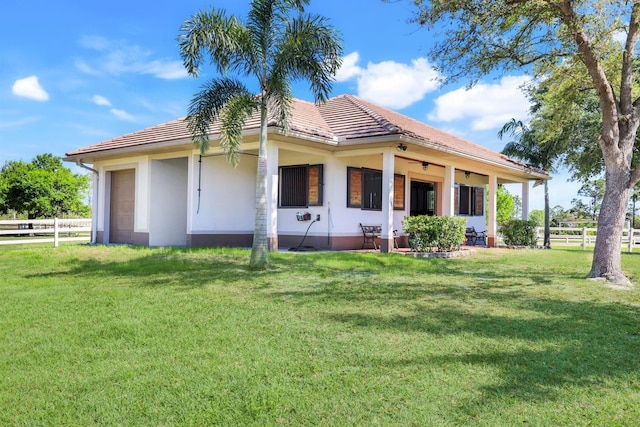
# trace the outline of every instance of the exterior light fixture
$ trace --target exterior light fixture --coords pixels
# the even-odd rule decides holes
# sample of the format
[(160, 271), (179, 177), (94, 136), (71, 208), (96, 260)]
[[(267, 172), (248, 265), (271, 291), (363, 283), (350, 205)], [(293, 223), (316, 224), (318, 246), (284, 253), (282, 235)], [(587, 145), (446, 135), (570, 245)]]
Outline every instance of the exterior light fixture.
[(399, 143), (396, 148), (397, 148), (398, 151), (405, 151), (407, 150), (407, 146), (405, 144), (401, 143)]
[(467, 171), (465, 171), (465, 178), (468, 179), (470, 178), (471, 172)]
[(422, 168), (425, 172), (428, 169), (429, 163), (425, 161), (423, 161), (422, 164)]

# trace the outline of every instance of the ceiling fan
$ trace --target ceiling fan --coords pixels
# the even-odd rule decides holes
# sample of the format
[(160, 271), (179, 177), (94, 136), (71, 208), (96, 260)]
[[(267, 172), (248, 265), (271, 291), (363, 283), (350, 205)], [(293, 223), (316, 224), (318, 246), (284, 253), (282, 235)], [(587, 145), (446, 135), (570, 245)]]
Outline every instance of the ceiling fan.
[(429, 166), (429, 162), (425, 161), (418, 161), (412, 160), (407, 163), (412, 164), (419, 164), (421, 165), (423, 170), (425, 171), (427, 170)]

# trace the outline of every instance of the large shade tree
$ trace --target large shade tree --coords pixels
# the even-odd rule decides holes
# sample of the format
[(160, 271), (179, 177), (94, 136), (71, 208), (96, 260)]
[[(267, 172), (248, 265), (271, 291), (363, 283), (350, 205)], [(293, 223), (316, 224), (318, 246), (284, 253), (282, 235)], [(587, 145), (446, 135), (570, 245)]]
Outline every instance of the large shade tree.
[(30, 219), (46, 217), (52, 217), (65, 214), (87, 215), (89, 210), (84, 201), (88, 191), (89, 182), (86, 175), (72, 173), (70, 169), (64, 167), (60, 158), (48, 153), (38, 155), (28, 163), (20, 160), (6, 162), (0, 170), (0, 211), (4, 212), (11, 210), (18, 214), (24, 214)]
[[(220, 144), (232, 166), (237, 164), (245, 121), (254, 114), (260, 114), (260, 130), (255, 203), (255, 224), (250, 266), (262, 269), (268, 262), (267, 203), (267, 120), (273, 116), (286, 130), (287, 116), (292, 100), (291, 81), (298, 79), (308, 80), (316, 102), (324, 102), (329, 96), (335, 74), (341, 65), (342, 50), (339, 35), (324, 17), (304, 12), (309, 0), (252, 0), (246, 21), (234, 16), (228, 16), (224, 10), (216, 9), (198, 12), (184, 22), (178, 38), (182, 60), (189, 74), (197, 78), (206, 55), (220, 75), (209, 80), (194, 97), (189, 107), (187, 122), (195, 142), (205, 154), (209, 148), (208, 129), (212, 123), (219, 122), (221, 127)], [(244, 83), (252, 80), (253, 87)], [(235, 78), (228, 76), (234, 72)]]
[[(632, 160), (640, 118), (640, 101), (637, 90), (636, 47), (640, 33), (640, 1), (616, 0), (416, 0), (412, 1), (418, 8), (415, 18), (418, 23), (440, 32), (430, 55), (444, 74), (453, 78), (466, 77), (472, 82), (496, 70), (504, 72), (531, 65), (538, 76), (548, 76), (564, 72), (563, 79), (576, 92), (586, 86), (596, 90), (602, 122), (598, 142), (605, 168), (606, 189), (598, 221), (599, 228), (589, 277), (604, 278), (617, 283), (629, 283), (621, 268), (621, 240), (626, 210), (632, 188), (640, 179), (640, 169), (633, 166)], [(567, 69), (582, 70), (582, 73), (566, 73)]]

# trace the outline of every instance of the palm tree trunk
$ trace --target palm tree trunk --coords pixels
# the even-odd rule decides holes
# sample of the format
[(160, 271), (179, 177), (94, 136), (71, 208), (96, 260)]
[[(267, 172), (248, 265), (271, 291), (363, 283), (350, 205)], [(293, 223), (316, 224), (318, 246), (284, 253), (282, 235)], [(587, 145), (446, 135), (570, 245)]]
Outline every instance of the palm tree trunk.
[(250, 263), (250, 267), (257, 269), (265, 268), (268, 263), (268, 238), (267, 185), (267, 109), (266, 102), (263, 97), (261, 108), (261, 118), (258, 161), (256, 179), (255, 212), (254, 233)]

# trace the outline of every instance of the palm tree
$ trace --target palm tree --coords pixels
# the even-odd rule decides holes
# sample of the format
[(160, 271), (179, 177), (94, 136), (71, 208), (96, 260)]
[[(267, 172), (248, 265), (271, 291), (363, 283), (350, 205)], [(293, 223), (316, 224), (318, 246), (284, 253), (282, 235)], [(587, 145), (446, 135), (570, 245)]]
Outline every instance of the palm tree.
[[(236, 167), (245, 121), (255, 113), (261, 114), (256, 189), (254, 236), (250, 264), (254, 268), (264, 268), (268, 262), (267, 211), (267, 117), (276, 117), (280, 125), (286, 130), (288, 112), (292, 103), (291, 79), (307, 79), (317, 102), (324, 102), (330, 94), (335, 72), (340, 68), (342, 51), (340, 39), (335, 29), (328, 25), (326, 18), (303, 12), (310, 0), (252, 0), (246, 23), (234, 16), (227, 16), (225, 10), (200, 11), (184, 22), (178, 39), (182, 61), (189, 74), (197, 78), (205, 52), (222, 77), (213, 77), (191, 101), (187, 117), (187, 124), (193, 139), (203, 154), (209, 150), (208, 128), (214, 122), (219, 121), (221, 128), (220, 144), (229, 162)], [(227, 77), (229, 72), (234, 72), (239, 77), (254, 79), (258, 90), (254, 94), (240, 79)]]
[[(501, 152), (508, 156), (519, 159), (528, 163), (532, 166), (539, 168), (548, 173), (553, 172), (555, 163), (563, 152), (559, 140), (545, 141), (543, 142), (534, 129), (528, 126), (521, 121), (512, 119), (504, 125), (498, 133), (498, 137), (501, 139), (508, 134), (515, 139), (507, 143)], [(550, 208), (548, 188), (548, 180), (544, 180), (544, 198), (545, 202), (544, 213), (544, 248), (550, 248)]]

